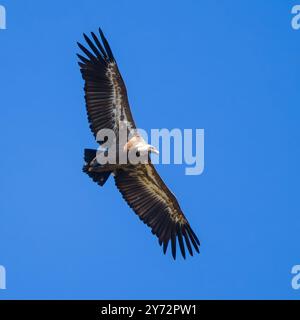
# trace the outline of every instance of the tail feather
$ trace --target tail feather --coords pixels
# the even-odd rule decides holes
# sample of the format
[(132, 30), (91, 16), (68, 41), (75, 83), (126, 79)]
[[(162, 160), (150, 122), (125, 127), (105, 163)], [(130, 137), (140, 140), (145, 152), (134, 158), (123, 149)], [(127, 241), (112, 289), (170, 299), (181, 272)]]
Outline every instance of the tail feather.
[(85, 149), (84, 152), (84, 159), (86, 163), (83, 167), (83, 172), (87, 174), (92, 180), (98, 184), (98, 185), (103, 186), (108, 179), (111, 173), (111, 171), (97, 172), (93, 171), (93, 167), (95, 167), (95, 165), (91, 163), (96, 157), (97, 150), (91, 149)]
[(91, 149), (84, 149), (84, 159), (86, 163), (90, 163), (96, 156), (97, 152), (97, 150)]

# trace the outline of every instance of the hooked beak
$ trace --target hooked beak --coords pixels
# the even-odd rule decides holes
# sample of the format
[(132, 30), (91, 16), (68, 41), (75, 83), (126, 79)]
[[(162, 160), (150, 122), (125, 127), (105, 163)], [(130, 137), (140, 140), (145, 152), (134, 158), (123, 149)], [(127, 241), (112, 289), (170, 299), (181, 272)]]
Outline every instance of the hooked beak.
[(152, 152), (158, 155), (159, 155), (159, 152), (155, 147), (151, 146), (151, 150), (150, 148), (151, 152)]

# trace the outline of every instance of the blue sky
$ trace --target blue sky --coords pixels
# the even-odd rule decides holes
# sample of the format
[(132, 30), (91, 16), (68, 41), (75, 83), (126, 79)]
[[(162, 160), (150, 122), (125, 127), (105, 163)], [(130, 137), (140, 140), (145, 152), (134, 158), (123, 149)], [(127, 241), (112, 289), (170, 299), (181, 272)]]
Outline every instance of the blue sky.
[[(0, 299), (102, 299), (106, 298), (123, 299), (199, 299), (300, 298), (300, 292), (291, 288), (291, 266), (299, 264), (300, 222), (297, 194), (299, 189), (298, 149), (300, 31), (291, 29), (291, 8), (298, 2), (285, 0), (201, 1), (49, 1), (2, 1), (7, 11), (7, 30), (0, 30), (0, 78), (1, 106), (0, 129), (1, 160), (0, 173), (0, 262), (7, 270), (7, 290), (0, 290)], [(201, 254), (187, 260), (179, 259), (174, 262), (170, 255), (164, 256), (154, 237), (125, 203), (116, 189), (111, 178), (102, 190), (81, 172), (83, 148), (96, 146), (88, 127), (84, 106), (83, 85), (76, 59), (76, 41), (82, 40), (82, 33), (96, 30), (101, 25), (112, 47), (127, 87), (132, 111), (138, 125), (143, 128), (205, 128), (205, 170), (201, 176), (185, 176), (182, 165), (159, 165), (158, 170), (177, 197), (192, 226), (202, 242)]]

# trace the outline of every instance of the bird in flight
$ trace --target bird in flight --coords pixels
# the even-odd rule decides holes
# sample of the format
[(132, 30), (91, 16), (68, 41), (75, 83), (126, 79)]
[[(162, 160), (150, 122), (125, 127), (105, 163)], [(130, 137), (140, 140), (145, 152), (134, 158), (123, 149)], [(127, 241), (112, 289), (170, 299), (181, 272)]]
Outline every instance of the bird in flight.
[[(192, 257), (193, 250), (199, 253), (200, 242), (191, 227), (187, 219), (183, 213), (176, 198), (159, 175), (151, 162), (150, 153), (159, 153), (156, 148), (146, 143), (137, 130), (129, 105), (126, 88), (111, 49), (101, 29), (99, 29), (99, 36), (92, 32), (90, 37), (84, 34), (84, 38), (89, 48), (88, 49), (78, 42), (79, 47), (84, 55), (78, 54), (80, 70), (85, 83), (84, 87), (87, 115), (91, 130), (100, 146), (99, 150), (85, 149), (84, 154), (85, 165), (82, 170), (99, 185), (103, 186), (111, 174), (114, 178), (115, 184), (125, 200), (142, 221), (150, 227), (153, 234), (157, 236), (159, 243), (163, 248), (165, 254), (170, 241), (172, 256), (176, 259), (177, 240), (183, 258), (186, 259), (186, 249)], [(111, 130), (115, 136), (113, 142), (118, 145), (118, 159), (124, 153), (134, 152), (138, 156), (148, 160), (135, 163), (125, 163), (118, 161), (112, 164), (108, 163), (101, 164), (97, 155), (109, 152), (113, 145), (105, 139), (98, 141), (97, 136), (100, 131), (105, 129)], [(121, 144), (120, 131), (125, 128), (128, 137), (126, 142)]]

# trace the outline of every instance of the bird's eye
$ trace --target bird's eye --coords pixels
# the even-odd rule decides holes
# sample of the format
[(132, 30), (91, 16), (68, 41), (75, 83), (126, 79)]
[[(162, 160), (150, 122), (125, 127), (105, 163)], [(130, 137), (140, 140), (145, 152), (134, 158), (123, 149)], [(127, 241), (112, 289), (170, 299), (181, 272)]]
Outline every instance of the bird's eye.
[(140, 152), (138, 150), (136, 153), (136, 157), (140, 157)]

